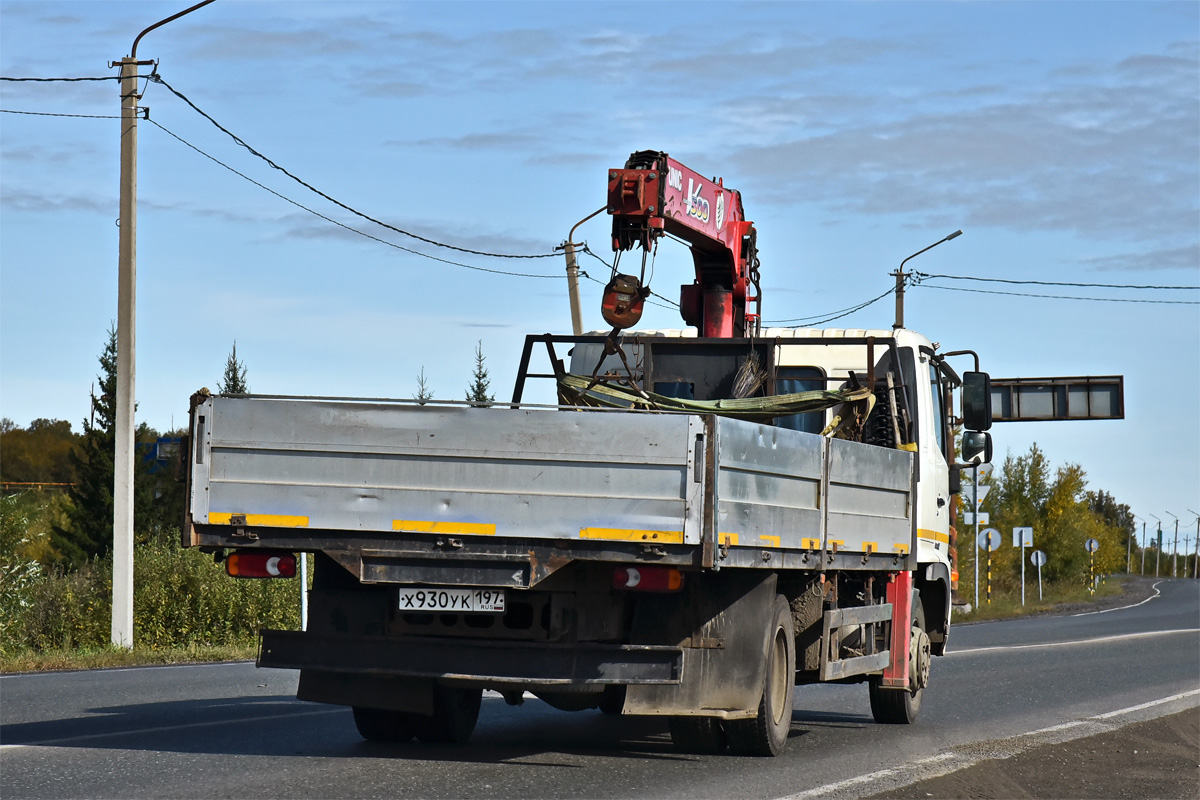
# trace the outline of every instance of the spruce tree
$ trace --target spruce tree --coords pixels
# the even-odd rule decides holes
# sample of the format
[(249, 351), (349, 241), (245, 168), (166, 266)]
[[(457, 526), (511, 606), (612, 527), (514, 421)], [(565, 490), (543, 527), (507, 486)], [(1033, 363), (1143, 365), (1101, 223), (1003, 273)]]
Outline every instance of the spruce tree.
[(52, 533), (52, 544), (70, 567), (75, 567), (110, 548), (112, 543), (115, 440), (117, 344), (115, 328), (110, 326), (107, 339), (99, 359), (102, 371), (98, 376), (98, 395), (94, 389), (91, 399), (91, 416), (82, 422), (83, 436), (78, 448), (70, 455), (76, 478), (75, 484), (67, 490), (72, 503), (68, 513), (68, 524), (64, 527), (55, 527)]
[(491, 405), (495, 398), (494, 394), (490, 395), (488, 393), (490, 382), (485, 364), (485, 358), (482, 353), (482, 344), (479, 340), (475, 352), (475, 366), (472, 383), (468, 387), (466, 391), (466, 399), (473, 407), (486, 407)]
[(417, 380), (417, 391), (414, 397), (415, 401), (422, 405), (426, 403), (434, 397), (434, 393), (428, 386), (423, 367), (423, 365)]
[[(100, 357), (101, 373), (97, 376), (99, 395), (94, 390), (91, 399), (91, 417), (82, 421), (83, 434), (78, 446), (70, 455), (75, 477), (75, 484), (67, 489), (71, 504), (67, 511), (67, 525), (52, 529), (52, 544), (68, 567), (74, 568), (111, 550), (113, 541), (117, 348), (116, 330), (111, 325)], [(147, 467), (135, 449), (134, 464), (134, 507), (135, 535), (139, 524), (151, 520), (155, 492)], [(143, 423), (135, 432), (135, 441), (153, 441), (158, 434)]]
[(222, 380), (218, 385), (218, 392), (222, 394), (246, 394), (250, 391), (246, 379), (247, 369), (244, 363), (238, 360), (236, 349), (236, 340), (234, 340), (231, 352), (227, 359)]

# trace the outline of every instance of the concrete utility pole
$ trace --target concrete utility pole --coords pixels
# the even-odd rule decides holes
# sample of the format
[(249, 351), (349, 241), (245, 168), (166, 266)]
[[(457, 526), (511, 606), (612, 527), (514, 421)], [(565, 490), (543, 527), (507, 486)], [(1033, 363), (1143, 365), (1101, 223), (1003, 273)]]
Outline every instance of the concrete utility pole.
[(111, 641), (116, 647), (133, 648), (133, 511), (135, 446), (136, 276), (137, 142), (138, 101), (137, 84), (137, 67), (153, 65), (154, 61), (137, 61), (136, 54), (138, 42), (147, 32), (214, 1), (206, 0), (144, 29), (134, 40), (129, 56), (119, 60), (121, 109), (120, 120), (120, 171), (116, 402), (114, 471), (113, 566), (113, 588), (111, 630)]
[(562, 245), (566, 258), (566, 267), (573, 335), (578, 336), (583, 334), (582, 315), (579, 294), (578, 278), (579, 274), (579, 268), (575, 248), (579, 245), (574, 240), (575, 233), (580, 225), (606, 210), (608, 206), (604, 206), (581, 220), (572, 227), (567, 240)]
[(1178, 529), (1179, 521), (1178, 517), (1171, 512), (1165, 511), (1170, 515), (1175, 518), (1175, 530), (1173, 544), (1172, 575), (1173, 578), (1177, 577), (1178, 545)]
[(904, 273), (904, 265), (909, 260), (947, 241), (954, 239), (962, 234), (962, 230), (958, 230), (944, 238), (904, 259), (897, 271), (890, 274), (896, 277), (897, 284), (895, 289), (896, 301), (896, 320), (893, 326), (894, 330), (904, 328), (904, 298), (906, 279), (911, 273)]
[(111, 642), (118, 647), (133, 648), (133, 560), (134, 420), (136, 265), (137, 122), (138, 106), (136, 57), (121, 59), (121, 104), (119, 234), (116, 411), (115, 426), (113, 552), (113, 592), (111, 626)]

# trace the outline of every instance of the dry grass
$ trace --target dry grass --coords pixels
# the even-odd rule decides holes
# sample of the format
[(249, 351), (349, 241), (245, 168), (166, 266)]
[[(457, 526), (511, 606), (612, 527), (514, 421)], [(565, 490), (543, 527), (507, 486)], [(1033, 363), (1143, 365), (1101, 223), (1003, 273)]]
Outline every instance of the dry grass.
[(0, 673), (7, 674), (26, 672), (112, 668), (139, 666), (253, 660), (256, 656), (256, 645), (244, 646), (194, 646), (156, 649), (140, 648), (129, 650), (112, 647), (36, 652), (32, 651), (0, 656)]

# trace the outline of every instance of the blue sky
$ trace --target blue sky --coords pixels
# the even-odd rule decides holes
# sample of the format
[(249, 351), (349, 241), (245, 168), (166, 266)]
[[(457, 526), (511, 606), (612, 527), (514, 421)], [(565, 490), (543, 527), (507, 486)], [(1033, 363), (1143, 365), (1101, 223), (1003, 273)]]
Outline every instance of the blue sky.
[[(1200, 6), (1195, 3), (337, 3), (220, 1), (145, 36), (138, 49), (172, 86), (256, 149), (334, 198), (400, 228), (465, 247), (505, 253), (549, 253), (577, 221), (604, 204), (606, 172), (638, 149), (660, 149), (740, 190), (759, 231), (766, 319), (805, 317), (853, 306), (887, 290), (900, 260), (960, 227), (965, 234), (909, 262), (919, 272), (1026, 280), (1194, 286), (1200, 284)], [(139, 128), (138, 417), (161, 429), (184, 424), (190, 392), (216, 384), (235, 338), (253, 390), (261, 393), (411, 397), (422, 367), (436, 398), (462, 399), (480, 339), (497, 396), (509, 395), (524, 333), (570, 332), (562, 261), (489, 259), (432, 248), (355, 218), (259, 162), (166, 90), (150, 83), (143, 98), (151, 119), (204, 152), (297, 202), (385, 240), (473, 266), (551, 276), (522, 279), (447, 265), (371, 241), (302, 211), (208, 160), (150, 123)], [(1021, 454), (1036, 440), (1054, 463), (1073, 462), (1143, 518), (1200, 505), (1200, 293), (993, 285), (939, 280), (909, 290), (905, 322), (950, 349), (975, 349), (995, 377), (1124, 374), (1127, 420), (996, 426), (997, 451)], [(83, 420), (104, 334), (116, 316), (118, 121), (3, 114), (0, 123), (0, 413), (23, 425), (38, 417)], [(127, 52), (135, 34), (188, 3), (0, 3), (0, 73), (7, 76), (96, 76)], [(119, 109), (116, 83), (6, 83), (0, 84), (0, 109), (109, 116)], [(651, 287), (672, 300), (692, 270), (682, 246), (661, 247)], [(1187, 304), (1088, 302), (947, 291), (934, 285), (1124, 299), (1192, 301)], [(834, 324), (889, 328), (893, 302), (887, 298)], [(609, 258), (608, 221), (602, 215), (579, 229), (594, 251)], [(598, 284), (584, 281), (585, 325), (600, 328)], [(645, 327), (680, 327), (675, 311), (651, 308)], [(606, 267), (586, 257), (589, 275), (606, 280)]]

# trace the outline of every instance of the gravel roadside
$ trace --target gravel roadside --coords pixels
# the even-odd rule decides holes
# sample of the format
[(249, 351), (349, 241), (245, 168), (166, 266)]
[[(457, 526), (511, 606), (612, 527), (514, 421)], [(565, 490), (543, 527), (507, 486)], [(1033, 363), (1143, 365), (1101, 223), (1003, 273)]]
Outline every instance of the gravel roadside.
[[(1195, 800), (1200, 797), (1200, 706), (1182, 712), (1134, 724), (1088, 737), (1032, 748), (1008, 758), (988, 760), (959, 771), (872, 796), (869, 800), (927, 800), (931, 798), (960, 798), (966, 800), (1005, 800), (1009, 798), (1033, 798), (1091, 800), (1114, 798), (1151, 798)], [(1125, 580), (1122, 593), (1089, 603), (1061, 605), (1040, 615), (1067, 615), (1118, 608), (1140, 602), (1156, 594), (1153, 586), (1160, 579), (1136, 576)]]

